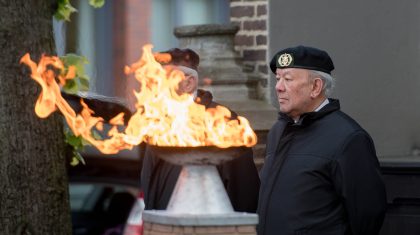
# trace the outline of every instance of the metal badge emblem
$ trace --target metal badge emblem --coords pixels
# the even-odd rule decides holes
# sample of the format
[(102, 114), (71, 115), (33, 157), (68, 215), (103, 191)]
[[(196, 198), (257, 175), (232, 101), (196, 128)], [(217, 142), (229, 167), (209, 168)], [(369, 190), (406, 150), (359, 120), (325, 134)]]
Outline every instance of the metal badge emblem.
[(290, 65), (291, 64), (293, 59), (291, 55), (287, 53), (284, 53), (286, 54), (282, 54), (278, 59), (278, 62), (281, 67), (285, 67)]

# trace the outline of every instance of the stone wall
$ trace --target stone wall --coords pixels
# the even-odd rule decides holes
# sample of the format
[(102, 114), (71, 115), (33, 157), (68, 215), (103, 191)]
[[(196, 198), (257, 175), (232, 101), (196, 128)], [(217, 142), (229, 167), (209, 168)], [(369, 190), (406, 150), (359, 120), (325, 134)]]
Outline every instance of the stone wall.
[(238, 25), (240, 28), (239, 32), (236, 34), (234, 42), (236, 51), (242, 56), (243, 60), (244, 71), (251, 77), (255, 77), (260, 81), (257, 88), (257, 98), (270, 101), (269, 87), (267, 86), (269, 77), (267, 64), (268, 38), (268, 0), (230, 0), (230, 19), (232, 23)]

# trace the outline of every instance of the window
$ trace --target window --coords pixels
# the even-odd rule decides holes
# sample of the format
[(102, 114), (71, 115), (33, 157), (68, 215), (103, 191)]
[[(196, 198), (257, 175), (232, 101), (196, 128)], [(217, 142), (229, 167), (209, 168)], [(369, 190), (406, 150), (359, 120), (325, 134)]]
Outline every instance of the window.
[(229, 22), (230, 1), (226, 0), (153, 0), (152, 5), (152, 14), (150, 23), (152, 42), (155, 51), (167, 50), (167, 49), (178, 46), (177, 38), (173, 35), (173, 29), (178, 26), (201, 24), (223, 24)]

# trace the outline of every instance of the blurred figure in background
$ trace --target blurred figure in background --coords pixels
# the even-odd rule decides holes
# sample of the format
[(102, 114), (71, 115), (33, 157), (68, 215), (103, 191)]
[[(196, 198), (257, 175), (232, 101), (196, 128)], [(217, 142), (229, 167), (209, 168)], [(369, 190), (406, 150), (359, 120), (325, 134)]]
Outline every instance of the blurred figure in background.
[[(255, 213), (257, 208), (259, 187), (260, 183), (258, 173), (253, 160), (253, 155), (252, 148), (240, 147), (245, 149), (245, 154), (231, 161), (229, 161), (217, 166), (219, 172), (233, 207), (235, 211), (248, 212)], [(141, 186), (144, 191), (145, 209), (149, 210), (153, 209), (162, 210), (166, 209), (175, 186), (182, 167), (180, 166), (171, 164), (157, 157), (146, 144), (145, 148), (141, 179)], [(160, 52), (169, 54), (171, 58), (169, 62), (160, 62), (164, 65), (168, 65), (173, 66), (184, 73), (185, 79), (179, 83), (178, 94), (185, 93), (192, 94), (196, 103), (204, 105), (207, 109), (220, 105), (213, 101), (212, 93), (198, 88), (199, 78), (197, 70), (199, 63), (199, 55), (190, 49), (184, 49), (174, 48), (168, 51)], [(233, 120), (237, 118), (237, 114), (231, 111)]]

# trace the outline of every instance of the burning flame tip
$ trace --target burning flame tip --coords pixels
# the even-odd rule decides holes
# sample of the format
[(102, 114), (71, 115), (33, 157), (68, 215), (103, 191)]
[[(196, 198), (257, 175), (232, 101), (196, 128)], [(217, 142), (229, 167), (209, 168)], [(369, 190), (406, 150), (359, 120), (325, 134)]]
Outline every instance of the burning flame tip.
[(30, 54), (29, 53), (25, 53), (24, 57), (23, 55), (21, 59), (20, 58), (20, 63), (25, 63), (25, 62), (30, 60)]

